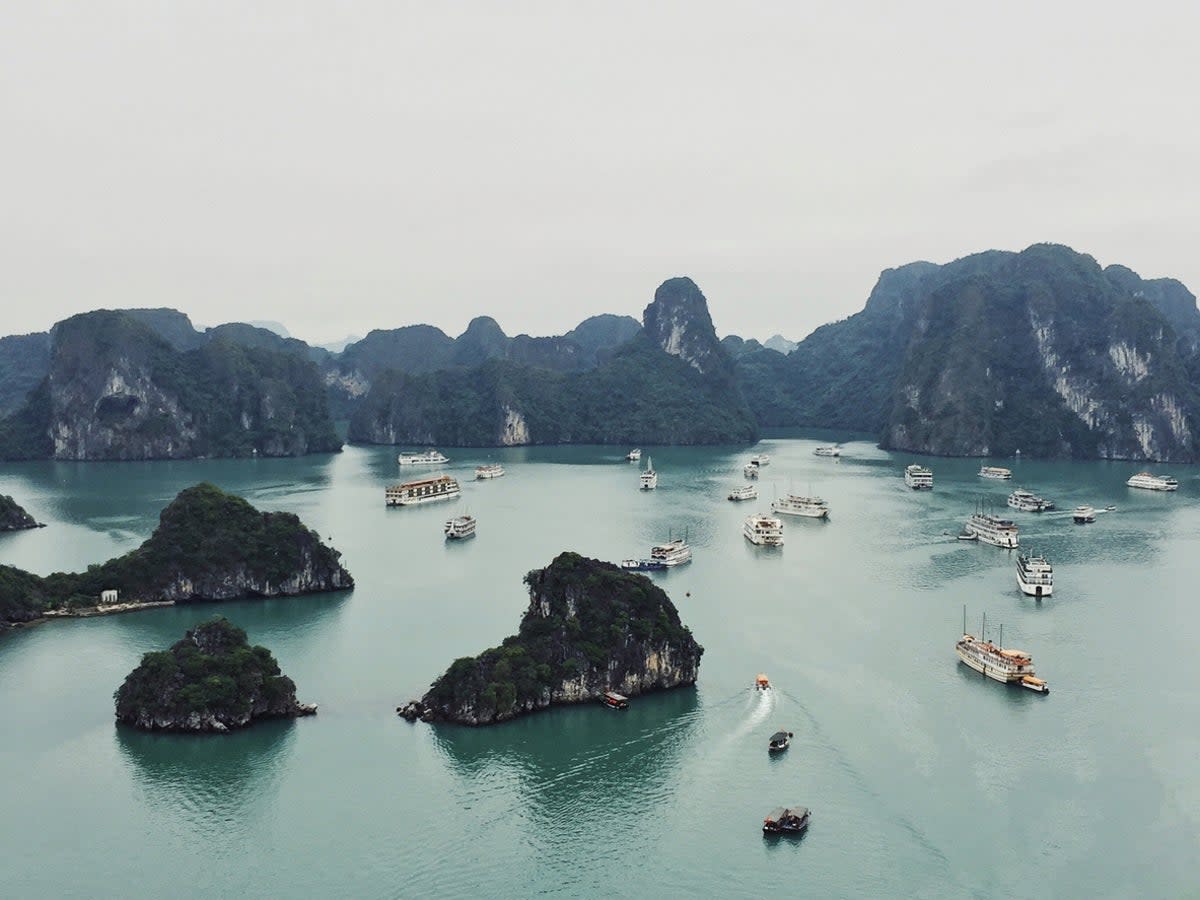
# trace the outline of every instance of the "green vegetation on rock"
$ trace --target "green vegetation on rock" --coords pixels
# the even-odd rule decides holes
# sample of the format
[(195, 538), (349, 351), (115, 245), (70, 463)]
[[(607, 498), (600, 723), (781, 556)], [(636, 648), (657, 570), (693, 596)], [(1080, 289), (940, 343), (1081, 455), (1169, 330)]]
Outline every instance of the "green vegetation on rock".
[(531, 601), (516, 635), (480, 655), (456, 660), (419, 703), (423, 717), (475, 724), (497, 722), (556, 703), (575, 703), (598, 699), (604, 691), (613, 690), (629, 695), (695, 683), (703, 650), (681, 622), (677, 610), (665, 592), (644, 576), (625, 572), (610, 564), (564, 551), (545, 569), (531, 571), (525, 578)]
[(117, 720), (147, 730), (222, 732), (250, 724), (254, 719), (303, 715), (316, 710), (297, 703), (294, 682), (282, 673), (270, 650), (262, 646), (251, 646), (244, 631), (219, 617), (195, 627), (168, 650), (146, 653), (138, 667), (132, 671), (114, 694)]
[(260, 512), (242, 498), (225, 493), (211, 484), (200, 484), (182, 491), (161, 513), (158, 527), (147, 541), (129, 553), (78, 573), (55, 573), (44, 578), (9, 567), (0, 567), (0, 623), (28, 621), (46, 610), (97, 605), (102, 590), (117, 590), (121, 602), (149, 602), (165, 600), (191, 602), (294, 595), (351, 588), (354, 581), (340, 563), (340, 554), (320, 541), (293, 513)]
[(0, 494), (0, 532), (29, 529), (38, 527), (37, 521), (10, 496)]

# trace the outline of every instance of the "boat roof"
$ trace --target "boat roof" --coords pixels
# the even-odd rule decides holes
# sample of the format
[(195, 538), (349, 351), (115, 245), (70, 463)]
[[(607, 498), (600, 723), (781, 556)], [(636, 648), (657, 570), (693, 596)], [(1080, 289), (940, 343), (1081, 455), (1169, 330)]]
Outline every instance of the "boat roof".
[(789, 736), (787, 732), (782, 731), (778, 731), (772, 735), (770, 739), (772, 742), (785, 739)]
[(610, 699), (624, 701), (629, 699), (623, 695), (610, 691), (606, 691), (604, 696)]
[(388, 490), (399, 490), (429, 484), (453, 481), (455, 480), (446, 474), (439, 475), (410, 481), (395, 485), (390, 486)]
[(802, 818), (810, 813), (807, 807), (796, 805), (796, 806), (776, 808), (769, 813), (765, 820), (772, 821), (778, 821), (783, 818), (788, 817)]

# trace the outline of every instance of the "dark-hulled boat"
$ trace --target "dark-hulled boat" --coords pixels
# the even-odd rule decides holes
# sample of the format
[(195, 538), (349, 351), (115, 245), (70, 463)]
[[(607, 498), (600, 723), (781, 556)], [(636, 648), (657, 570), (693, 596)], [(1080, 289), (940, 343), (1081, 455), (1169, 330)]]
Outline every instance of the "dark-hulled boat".
[(762, 829), (765, 834), (800, 834), (808, 827), (811, 817), (809, 809), (803, 806), (794, 806), (792, 807), (778, 808), (764, 818)]
[(786, 750), (790, 743), (790, 738), (794, 735), (790, 732), (778, 731), (771, 736), (769, 740), (769, 752), (776, 752)]

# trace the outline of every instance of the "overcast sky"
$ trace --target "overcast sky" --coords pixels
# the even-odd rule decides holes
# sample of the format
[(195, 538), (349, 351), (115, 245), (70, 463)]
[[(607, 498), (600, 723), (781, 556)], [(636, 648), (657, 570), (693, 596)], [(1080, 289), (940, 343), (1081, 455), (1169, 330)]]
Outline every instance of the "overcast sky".
[(971, 252), (1053, 241), (1200, 289), (1200, 56), (1200, 5), (1193, 3), (595, 3), (289, 3), (12, 3), (0, 15), (0, 334), (39, 330), (72, 313), (105, 306), (174, 306), (202, 324), (251, 319), (279, 319), (296, 335), (316, 342), (424, 321), (457, 335), (473, 315), (492, 314), (509, 333), (560, 334), (588, 315), (609, 311), (639, 316), (658, 283), (672, 275), (691, 274), (706, 294), (720, 334), (799, 336), (860, 309), (880, 270), (919, 258), (943, 262)]

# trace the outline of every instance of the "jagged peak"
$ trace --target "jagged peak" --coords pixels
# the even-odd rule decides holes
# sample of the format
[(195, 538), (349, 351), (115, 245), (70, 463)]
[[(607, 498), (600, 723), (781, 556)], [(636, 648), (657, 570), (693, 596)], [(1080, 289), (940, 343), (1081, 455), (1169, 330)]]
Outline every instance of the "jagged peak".
[(659, 347), (669, 354), (679, 357), (702, 373), (708, 373), (729, 362), (717, 338), (705, 297), (693, 280), (685, 275), (665, 280), (655, 292), (654, 299), (645, 309), (643, 315), (643, 329)]

